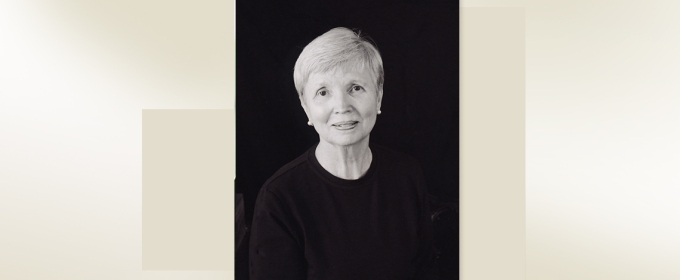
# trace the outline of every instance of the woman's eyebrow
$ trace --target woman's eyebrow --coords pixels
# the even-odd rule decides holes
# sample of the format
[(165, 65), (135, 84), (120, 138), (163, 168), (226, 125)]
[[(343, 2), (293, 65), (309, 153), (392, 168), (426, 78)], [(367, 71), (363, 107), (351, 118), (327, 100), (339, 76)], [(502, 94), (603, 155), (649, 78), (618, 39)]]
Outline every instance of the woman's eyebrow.
[(318, 91), (323, 90), (327, 88), (325, 84), (318, 84), (313, 87), (313, 92), (320, 92)]
[(320, 81), (318, 82), (312, 83), (311, 86), (313, 88), (317, 89), (317, 90), (326, 86), (326, 85), (325, 81)]

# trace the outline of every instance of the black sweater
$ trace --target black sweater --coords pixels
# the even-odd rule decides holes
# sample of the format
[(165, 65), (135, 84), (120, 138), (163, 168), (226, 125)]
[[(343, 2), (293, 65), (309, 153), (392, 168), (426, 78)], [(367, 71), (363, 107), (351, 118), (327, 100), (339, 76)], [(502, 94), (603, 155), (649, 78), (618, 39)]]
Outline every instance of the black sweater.
[(358, 180), (346, 180), (333, 176), (319, 164), (315, 156), (316, 146), (280, 169), (264, 184), (257, 198), (253, 219), (250, 246), (250, 280), (271, 279), (406, 279), (420, 278), (432, 255), (431, 226), (424, 178), (417, 161), (405, 155), (383, 147), (371, 145), (373, 159), (367, 173)]

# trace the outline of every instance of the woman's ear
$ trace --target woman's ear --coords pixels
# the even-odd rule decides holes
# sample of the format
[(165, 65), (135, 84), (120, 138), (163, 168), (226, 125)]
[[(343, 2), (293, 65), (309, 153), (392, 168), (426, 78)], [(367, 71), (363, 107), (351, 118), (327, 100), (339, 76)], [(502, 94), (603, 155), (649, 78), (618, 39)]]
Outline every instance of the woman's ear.
[(311, 119), (310, 116), (308, 109), (306, 105), (306, 102), (302, 93), (299, 93), (298, 96), (302, 107), (304, 111), (308, 118), (309, 119)]
[(378, 112), (379, 111), (381, 107), (381, 105), (383, 94), (383, 90), (381, 89), (378, 90), (377, 107)]

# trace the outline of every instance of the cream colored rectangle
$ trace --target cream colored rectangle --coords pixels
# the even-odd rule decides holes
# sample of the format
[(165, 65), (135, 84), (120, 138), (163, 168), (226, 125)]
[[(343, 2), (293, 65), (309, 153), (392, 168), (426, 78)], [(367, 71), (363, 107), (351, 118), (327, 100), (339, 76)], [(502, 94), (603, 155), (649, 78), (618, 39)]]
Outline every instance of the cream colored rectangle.
[(461, 279), (467, 280), (486, 279), (525, 279), (525, 70), (525, 17), (523, 8), (461, 8), (460, 67), (460, 168), (461, 230), (460, 271)]
[(234, 191), (233, 187), (235, 155), (234, 148), (234, 110), (142, 110), (142, 183), (143, 187), (142, 234), (142, 269), (147, 270), (210, 270), (233, 269), (234, 235), (233, 210)]

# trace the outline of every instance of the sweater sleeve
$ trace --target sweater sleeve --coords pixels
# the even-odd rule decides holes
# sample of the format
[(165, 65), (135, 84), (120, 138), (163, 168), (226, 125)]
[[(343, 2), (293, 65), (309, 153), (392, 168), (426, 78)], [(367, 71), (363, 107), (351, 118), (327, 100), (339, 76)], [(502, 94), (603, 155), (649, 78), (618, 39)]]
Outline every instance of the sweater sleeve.
[(418, 280), (433, 279), (434, 270), (434, 247), (432, 221), (430, 215), (430, 208), (427, 188), (424, 176), (421, 167), (417, 166), (417, 171), (416, 175), (417, 179), (418, 197), (420, 203), (419, 216), (419, 228), (418, 232), (419, 240), (419, 246), (418, 255), (416, 259), (416, 274), (414, 278)]
[(306, 264), (302, 247), (296, 238), (294, 229), (291, 225), (291, 219), (286, 207), (276, 194), (263, 187), (259, 193), (256, 202), (252, 225), (250, 244), (250, 280), (271, 279), (306, 279)]

